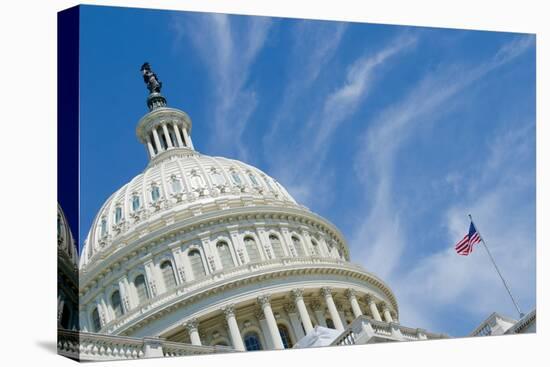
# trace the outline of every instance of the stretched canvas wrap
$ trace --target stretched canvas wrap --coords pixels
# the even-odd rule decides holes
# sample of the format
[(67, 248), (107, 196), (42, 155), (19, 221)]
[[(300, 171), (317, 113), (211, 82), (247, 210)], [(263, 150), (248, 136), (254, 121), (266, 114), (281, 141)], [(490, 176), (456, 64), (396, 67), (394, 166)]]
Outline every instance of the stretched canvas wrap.
[(335, 346), (344, 354), (346, 345), (414, 341), (535, 332), (535, 35), (484, 31), (94, 6), (78, 6), (58, 13), (58, 354), (81, 361), (117, 360)]

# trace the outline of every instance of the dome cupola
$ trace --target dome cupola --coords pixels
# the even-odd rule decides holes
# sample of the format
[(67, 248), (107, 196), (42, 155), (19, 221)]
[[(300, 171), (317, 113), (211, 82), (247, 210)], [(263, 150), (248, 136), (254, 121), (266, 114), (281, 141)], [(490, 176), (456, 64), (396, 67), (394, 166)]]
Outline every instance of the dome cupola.
[(186, 113), (180, 110), (168, 107), (165, 97), (161, 93), (162, 84), (155, 73), (152, 70), (150, 64), (146, 62), (142, 65), (141, 69), (149, 94), (147, 98), (147, 104), (149, 111), (139, 122), (136, 131), (138, 139), (142, 144), (146, 145), (148, 155), (151, 161), (154, 162), (173, 155), (168, 153), (175, 153), (187, 155), (194, 155), (194, 149), (190, 134), (191, 134), (191, 119)]

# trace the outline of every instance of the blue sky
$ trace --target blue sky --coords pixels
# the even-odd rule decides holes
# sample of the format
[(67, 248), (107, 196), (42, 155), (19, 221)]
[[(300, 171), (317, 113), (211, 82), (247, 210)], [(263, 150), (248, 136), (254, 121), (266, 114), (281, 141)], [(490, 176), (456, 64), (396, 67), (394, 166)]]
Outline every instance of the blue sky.
[(138, 68), (148, 60), (161, 79), (169, 105), (186, 111), (193, 120), (192, 136), (196, 149), (203, 153), (240, 159), (261, 169), (280, 181), (297, 200), (341, 228), (350, 246), (352, 260), (383, 278), (397, 294), (402, 324), (464, 337), (494, 310), (516, 318), (515, 310), (482, 248), (465, 258), (454, 254), (453, 245), (468, 231), (467, 213), (471, 213), (525, 312), (535, 306), (535, 36), (523, 34), (211, 14), (84, 6), (81, 15), (81, 229), (78, 239), (82, 242), (97, 211), (109, 196), (147, 166), (146, 150), (136, 139), (134, 127), (147, 110), (145, 102), (147, 92)]

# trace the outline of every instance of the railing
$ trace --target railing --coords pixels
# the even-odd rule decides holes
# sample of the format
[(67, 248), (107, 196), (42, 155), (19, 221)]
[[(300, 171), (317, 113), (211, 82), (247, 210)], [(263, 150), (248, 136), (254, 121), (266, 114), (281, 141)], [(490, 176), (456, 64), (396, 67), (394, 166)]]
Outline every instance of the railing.
[(394, 322), (390, 323), (371, 319), (363, 315), (355, 319), (330, 345), (340, 345), (363, 344), (373, 342), (396, 341), (408, 341), (449, 338), (447, 335), (441, 334), (430, 333), (423, 330), (406, 327)]
[(58, 337), (57, 346), (58, 354), (81, 361), (116, 360), (123, 360), (149, 358), (168, 356), (179, 356), (203, 354), (235, 352), (232, 348), (221, 346), (199, 346), (181, 343), (171, 342), (157, 338), (136, 338), (120, 336), (73, 331), (58, 329)]
[(315, 265), (340, 266), (348, 269), (362, 272), (367, 274), (377, 281), (380, 281), (377, 277), (367, 272), (360, 266), (340, 259), (312, 256), (305, 256), (303, 257), (289, 257), (272, 259), (264, 261), (246, 264), (241, 266), (226, 270), (222, 270), (212, 273), (200, 278), (180, 285), (151, 299), (126, 313), (126, 314), (104, 325), (100, 331), (106, 333), (111, 333), (147, 312), (157, 307), (165, 304), (169, 301), (178, 297), (184, 293), (188, 296), (203, 290), (205, 287), (218, 284), (227, 279), (235, 279), (240, 276), (247, 275), (253, 275), (271, 269), (283, 268), (288, 269), (292, 266)]

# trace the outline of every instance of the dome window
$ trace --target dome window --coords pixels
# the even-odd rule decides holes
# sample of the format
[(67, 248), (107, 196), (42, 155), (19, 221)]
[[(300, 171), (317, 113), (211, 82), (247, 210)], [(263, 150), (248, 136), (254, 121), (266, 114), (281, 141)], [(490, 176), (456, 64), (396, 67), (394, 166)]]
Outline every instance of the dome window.
[(153, 186), (151, 190), (151, 198), (153, 202), (157, 202), (160, 198), (160, 190), (158, 186)]
[(212, 179), (213, 183), (217, 186), (219, 186), (223, 185), (224, 181), (222, 176), (219, 172), (214, 169), (212, 171)]
[(100, 237), (105, 237), (107, 233), (107, 222), (106, 218), (102, 218), (101, 220), (100, 227)]
[(202, 261), (201, 253), (197, 250), (193, 250), (188, 253), (191, 269), (195, 278), (196, 279), (206, 275)]
[(117, 289), (111, 296), (111, 305), (113, 309), (115, 316), (115, 317), (119, 317), (123, 315), (125, 313), (124, 312), (119, 291)]
[(141, 205), (140, 201), (140, 197), (137, 195), (133, 195), (132, 198), (132, 209), (134, 212), (139, 210)]
[(117, 206), (115, 210), (115, 223), (118, 224), (122, 219), (122, 208), (119, 206)]
[(270, 191), (274, 191), (274, 189), (270, 182), (270, 180), (265, 176), (263, 176), (263, 178)]
[(204, 182), (202, 177), (195, 171), (192, 172), (191, 182), (194, 189), (199, 189), (204, 187)]
[(255, 176), (251, 173), (248, 174), (250, 175), (248, 175), (251, 181), (254, 186), (259, 186), (259, 184)]
[(134, 280), (134, 285), (136, 289), (138, 297), (138, 299), (140, 304), (145, 302), (149, 299), (149, 295), (144, 275), (140, 274)]
[(292, 236), (292, 240), (296, 251), (298, 257), (299, 256), (300, 257), (305, 255), (304, 252), (300, 239), (296, 236)]
[(231, 171), (231, 175), (233, 182), (237, 185), (241, 185), (242, 183), (242, 181), (239, 174), (234, 170)]
[(222, 264), (222, 268), (225, 269), (233, 268), (235, 265), (228, 245), (225, 241), (221, 241), (216, 244), (218, 254)]
[(280, 239), (275, 235), (271, 234), (269, 238), (275, 257), (280, 258), (284, 257), (284, 253)]
[(182, 191), (182, 186), (181, 181), (174, 176), (172, 176), (171, 184), (172, 192), (175, 193), (181, 193)]
[(164, 283), (166, 287), (167, 291), (168, 290), (175, 287), (176, 285), (176, 280), (172, 264), (170, 261), (166, 260), (160, 266), (163, 277)]
[(318, 244), (315, 240), (312, 240), (313, 252), (315, 256), (320, 256), (321, 254), (320, 255), (320, 250)]
[(245, 247), (249, 258), (249, 261), (252, 263), (260, 261), (260, 254), (257, 246), (255, 241), (252, 237), (248, 236), (244, 238)]
[(101, 328), (101, 322), (98, 310), (97, 308), (94, 308), (91, 314), (91, 317), (92, 327), (93, 332), (98, 332)]

